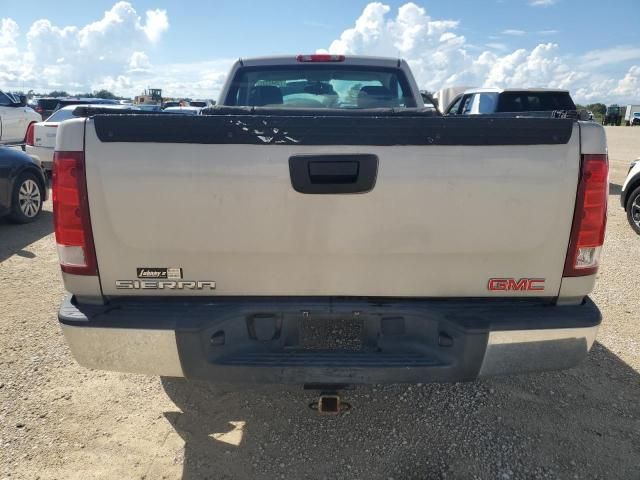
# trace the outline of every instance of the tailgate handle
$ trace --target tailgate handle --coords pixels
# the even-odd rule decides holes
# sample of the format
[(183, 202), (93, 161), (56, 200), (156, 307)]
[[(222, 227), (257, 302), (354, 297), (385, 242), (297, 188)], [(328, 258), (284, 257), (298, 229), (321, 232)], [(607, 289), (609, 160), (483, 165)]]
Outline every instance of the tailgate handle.
[(309, 172), (309, 176), (311, 183), (316, 184), (347, 183), (354, 183), (358, 180), (359, 162), (353, 161), (310, 161), (308, 164)]
[(315, 194), (364, 193), (373, 189), (376, 181), (378, 165), (378, 157), (370, 154), (353, 154), (351, 155), (296, 155), (289, 158), (290, 175), (293, 188), (300, 193)]

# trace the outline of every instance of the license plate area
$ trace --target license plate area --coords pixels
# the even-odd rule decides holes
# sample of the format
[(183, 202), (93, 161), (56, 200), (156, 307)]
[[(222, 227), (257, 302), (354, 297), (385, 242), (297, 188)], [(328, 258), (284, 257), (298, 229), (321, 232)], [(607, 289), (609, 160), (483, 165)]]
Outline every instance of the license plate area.
[(303, 318), (299, 320), (299, 347), (306, 350), (315, 350), (332, 351), (336, 350), (345, 351), (363, 351), (365, 325), (363, 317), (357, 316), (350, 317), (330, 315), (303, 315)]

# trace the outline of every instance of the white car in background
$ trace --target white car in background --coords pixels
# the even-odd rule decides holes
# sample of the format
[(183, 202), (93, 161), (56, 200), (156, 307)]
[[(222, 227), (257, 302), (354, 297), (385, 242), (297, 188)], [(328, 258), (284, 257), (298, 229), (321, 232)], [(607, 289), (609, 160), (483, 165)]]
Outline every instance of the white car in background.
[(628, 173), (621, 190), (621, 204), (627, 214), (627, 218), (630, 225), (637, 234), (640, 235), (640, 157), (631, 163)]
[(527, 88), (523, 89), (517, 88), (502, 89), (498, 88), (472, 88), (457, 96), (441, 113), (448, 115), (466, 115), (508, 113), (526, 113), (530, 115), (538, 112), (539, 116), (546, 116), (554, 111), (571, 111), (576, 110), (576, 106), (572, 99), (568, 90), (543, 88)]
[(175, 107), (168, 107), (163, 110), (163, 113), (177, 114), (188, 115), (200, 115), (202, 108), (193, 106), (177, 106)]
[[(27, 136), (25, 149), (26, 153), (39, 159), (44, 170), (50, 172), (52, 169), (53, 159), (53, 155), (55, 147), (57, 130), (61, 122), (74, 118), (73, 112), (79, 107), (89, 107), (97, 105), (69, 105), (56, 111), (45, 120), (30, 125)], [(102, 109), (130, 109), (133, 107), (129, 105), (107, 104), (109, 105), (98, 105)]]
[(26, 140), (27, 132), (30, 125), (41, 120), (41, 116), (31, 108), (14, 95), (0, 91), (0, 144), (23, 144)]
[(194, 100), (189, 101), (189, 106), (195, 107), (206, 108), (212, 107), (215, 105), (215, 101), (207, 100), (196, 99)]

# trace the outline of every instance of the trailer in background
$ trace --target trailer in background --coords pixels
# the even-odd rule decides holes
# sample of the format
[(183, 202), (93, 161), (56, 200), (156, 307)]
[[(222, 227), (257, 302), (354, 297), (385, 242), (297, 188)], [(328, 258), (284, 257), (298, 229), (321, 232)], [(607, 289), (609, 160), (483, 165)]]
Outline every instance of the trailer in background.
[(627, 105), (624, 119), (627, 126), (634, 125), (640, 125), (640, 105)]

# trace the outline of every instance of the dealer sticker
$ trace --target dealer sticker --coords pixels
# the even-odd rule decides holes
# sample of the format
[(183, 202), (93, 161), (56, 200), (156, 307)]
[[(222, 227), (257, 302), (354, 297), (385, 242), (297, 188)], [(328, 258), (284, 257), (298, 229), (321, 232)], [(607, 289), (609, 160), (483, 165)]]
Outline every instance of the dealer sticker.
[(172, 267), (173, 268), (157, 267), (137, 267), (137, 277), (141, 279), (163, 279), (174, 280), (183, 278), (182, 272), (182, 268)]

